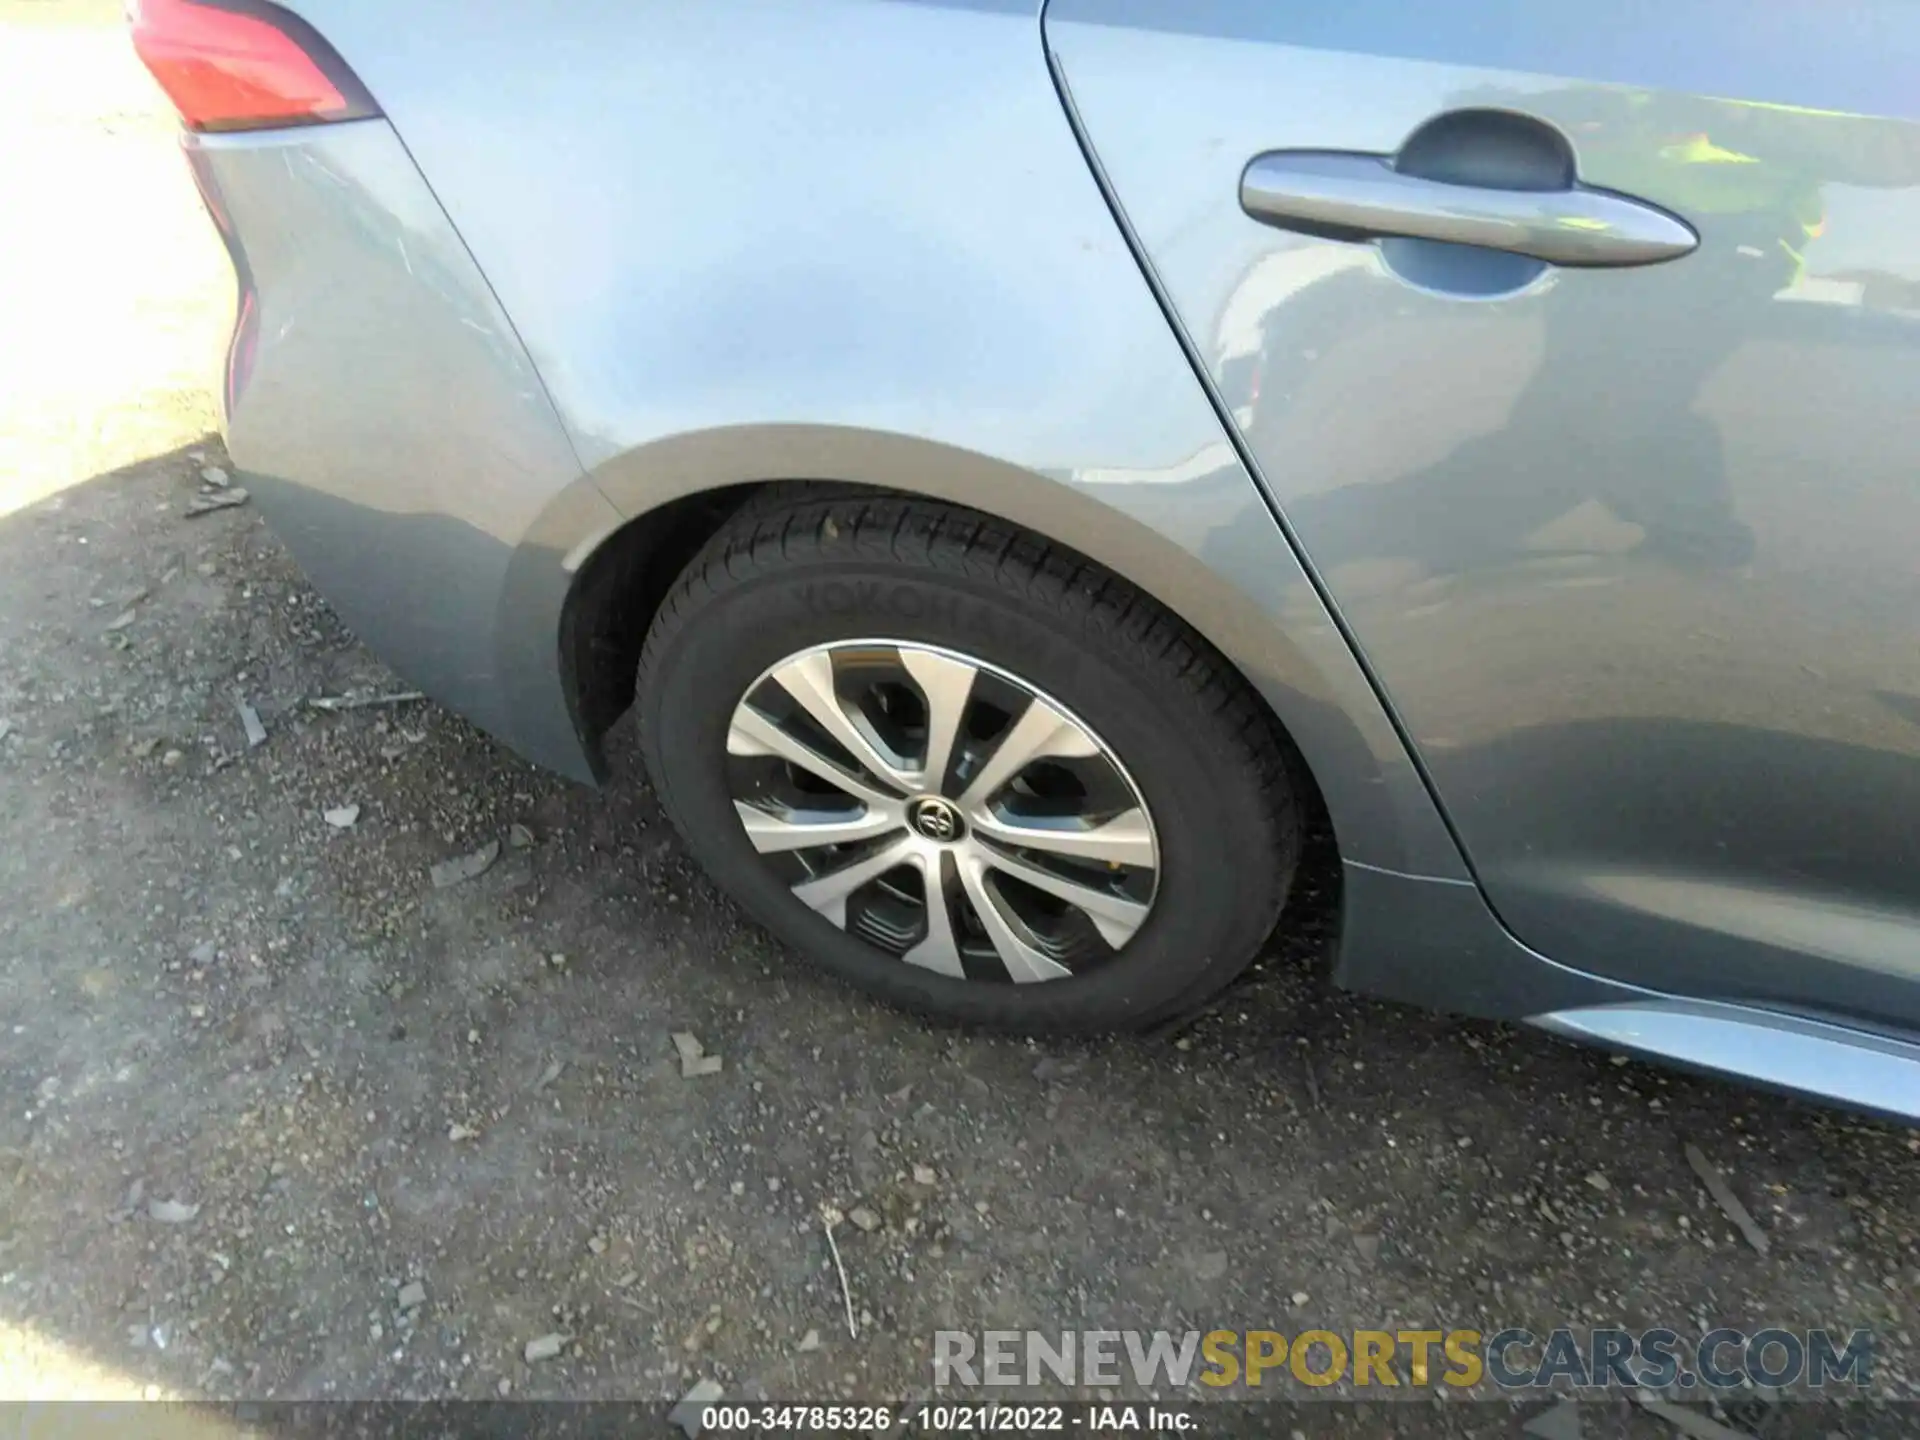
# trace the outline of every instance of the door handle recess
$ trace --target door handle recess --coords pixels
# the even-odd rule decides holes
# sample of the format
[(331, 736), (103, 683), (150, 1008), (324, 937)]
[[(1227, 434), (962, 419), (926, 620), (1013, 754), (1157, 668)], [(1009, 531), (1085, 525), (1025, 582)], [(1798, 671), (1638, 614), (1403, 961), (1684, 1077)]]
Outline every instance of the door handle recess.
[(1386, 156), (1324, 151), (1274, 151), (1253, 158), (1242, 175), (1240, 205), (1250, 217), (1272, 226), (1359, 240), (1396, 236), (1501, 250), (1561, 266), (1596, 267), (1648, 265), (1687, 255), (1700, 243), (1692, 228), (1666, 211), (1629, 197), (1580, 185), (1550, 190), (1517, 190), (1448, 183), (1397, 171)]

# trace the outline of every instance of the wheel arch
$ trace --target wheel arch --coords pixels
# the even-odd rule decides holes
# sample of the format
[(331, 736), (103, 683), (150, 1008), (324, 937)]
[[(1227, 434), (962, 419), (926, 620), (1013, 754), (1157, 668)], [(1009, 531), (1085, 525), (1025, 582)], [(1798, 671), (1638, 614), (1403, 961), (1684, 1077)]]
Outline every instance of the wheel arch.
[[(626, 520), (579, 558), (561, 622), (561, 667), (571, 707), (598, 773), (605, 773), (600, 739), (632, 701), (639, 645), (658, 603), (687, 563), (738, 507), (771, 485), (846, 487), (905, 494), (970, 507), (1079, 552), (1143, 590), (1207, 639), (1254, 689), (1281, 737), (1301, 758), (1343, 854), (1407, 872), (1458, 875), (1459, 859), (1391, 727), (1249, 480), (1226, 447), (1150, 481), (1086, 471), (1045, 473), (956, 446), (898, 433), (828, 425), (735, 425), (669, 437), (618, 455), (593, 471), (594, 482)], [(1197, 507), (1219, 518), (1213, 527), (1190, 524)]]

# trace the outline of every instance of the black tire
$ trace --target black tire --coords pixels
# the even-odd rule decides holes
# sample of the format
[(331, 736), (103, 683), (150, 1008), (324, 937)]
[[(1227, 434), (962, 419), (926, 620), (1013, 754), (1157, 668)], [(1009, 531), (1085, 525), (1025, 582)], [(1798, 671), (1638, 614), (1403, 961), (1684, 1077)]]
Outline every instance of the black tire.
[[(776, 486), (749, 503), (697, 556), (660, 607), (644, 646), (638, 692), (643, 752), (660, 803), (711, 877), (771, 931), (813, 961), (872, 995), (931, 1016), (1028, 1033), (1080, 1033), (1145, 1027), (1201, 1003), (1243, 970), (1276, 924), (1294, 872), (1303, 827), (1287, 761), (1262, 707), (1230, 665), (1191, 629), (1133, 587), (1064, 548), (974, 511), (881, 494)], [(1117, 754), (1147, 803), (1160, 844), (1158, 891), (1145, 924), (1107, 964), (1072, 978), (1022, 985), (956, 979), (908, 964), (847, 933), (800, 901), (750, 844), (733, 808), (726, 776), (726, 739), (733, 709), (758, 676), (788, 655), (825, 642), (880, 636), (963, 651), (1007, 671), (1071, 707)]]

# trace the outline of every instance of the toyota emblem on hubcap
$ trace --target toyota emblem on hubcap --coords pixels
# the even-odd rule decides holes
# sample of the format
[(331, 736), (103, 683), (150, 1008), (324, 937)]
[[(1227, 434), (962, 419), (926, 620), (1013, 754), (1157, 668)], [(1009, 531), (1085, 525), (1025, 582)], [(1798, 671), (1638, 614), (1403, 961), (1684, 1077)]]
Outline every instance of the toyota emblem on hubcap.
[(950, 803), (938, 797), (926, 796), (914, 802), (909, 811), (909, 819), (915, 830), (923, 837), (939, 843), (951, 842), (961, 837), (963, 825), (958, 812)]

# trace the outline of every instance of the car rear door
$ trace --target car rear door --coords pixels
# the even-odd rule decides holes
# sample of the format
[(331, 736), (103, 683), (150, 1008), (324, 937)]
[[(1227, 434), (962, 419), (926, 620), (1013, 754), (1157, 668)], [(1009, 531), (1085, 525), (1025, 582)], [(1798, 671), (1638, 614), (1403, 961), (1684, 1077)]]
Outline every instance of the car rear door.
[(1050, 0), (1044, 31), (1063, 95), (1130, 235), (1258, 472), (1417, 752), (1488, 897), (1519, 938), (1563, 963), (1668, 990), (1920, 1025), (1920, 125), (1920, 9), (1906, 0), (1627, 0), (1603, 7), (1488, 0), (1421, 6), (1366, 0)]

